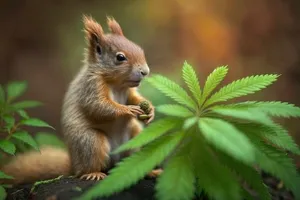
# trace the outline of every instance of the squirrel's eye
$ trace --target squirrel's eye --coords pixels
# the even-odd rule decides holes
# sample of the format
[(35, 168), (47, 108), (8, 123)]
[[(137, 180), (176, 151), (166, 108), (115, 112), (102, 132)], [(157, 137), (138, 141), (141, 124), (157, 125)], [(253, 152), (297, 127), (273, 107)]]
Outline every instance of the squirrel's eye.
[(122, 62), (120, 61), (125, 61), (126, 59), (125, 55), (122, 53), (117, 53), (116, 56), (117, 61)]

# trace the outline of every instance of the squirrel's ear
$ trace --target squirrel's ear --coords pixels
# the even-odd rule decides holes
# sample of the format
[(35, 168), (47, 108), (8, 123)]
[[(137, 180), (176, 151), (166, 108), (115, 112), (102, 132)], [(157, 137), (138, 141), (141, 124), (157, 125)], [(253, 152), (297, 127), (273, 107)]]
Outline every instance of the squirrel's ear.
[(113, 34), (119, 35), (123, 36), (123, 32), (121, 27), (117, 21), (112, 17), (107, 17), (107, 23), (110, 30)]
[(103, 42), (103, 37), (104, 33), (102, 28), (100, 24), (96, 22), (93, 18), (89, 16), (83, 15), (84, 30), (86, 35), (86, 37), (89, 42), (96, 43), (101, 43), (102, 40)]

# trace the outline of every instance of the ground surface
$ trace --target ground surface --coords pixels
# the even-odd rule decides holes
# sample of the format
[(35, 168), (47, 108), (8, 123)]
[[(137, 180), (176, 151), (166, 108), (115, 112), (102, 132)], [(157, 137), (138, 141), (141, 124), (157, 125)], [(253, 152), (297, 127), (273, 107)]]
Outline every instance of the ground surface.
[[(95, 184), (95, 181), (85, 181), (77, 179), (71, 178), (62, 178), (60, 179), (46, 184), (42, 184), (36, 187), (33, 192), (30, 192), (32, 185), (24, 185), (14, 188), (8, 190), (9, 195), (8, 195), (7, 199), (16, 200), (28, 200), (26, 199), (35, 200), (68, 200), (79, 196), (82, 192), (86, 190), (94, 184)], [(154, 191), (155, 179), (144, 179), (134, 186), (116, 195), (112, 196), (108, 198), (97, 198), (97, 200), (150, 200), (154, 199)], [(292, 195), (287, 191), (283, 187), (278, 180), (266, 174), (262, 174), (263, 179), (268, 186), (272, 195), (272, 199), (277, 200), (293, 200)], [(194, 200), (201, 199), (196, 197), (195, 196)]]

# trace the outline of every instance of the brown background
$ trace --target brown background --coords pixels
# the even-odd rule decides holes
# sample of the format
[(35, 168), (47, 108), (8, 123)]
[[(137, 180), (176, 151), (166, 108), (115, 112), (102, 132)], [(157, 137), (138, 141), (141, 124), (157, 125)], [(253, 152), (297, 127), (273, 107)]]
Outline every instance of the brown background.
[[(220, 65), (229, 65), (230, 70), (225, 82), (248, 75), (266, 73), (277, 73), (282, 75), (276, 83), (262, 92), (249, 96), (250, 99), (287, 101), (300, 106), (300, 79), (300, 0), (189, 0), (183, 1), (177, 0), (153, 0), (149, 1), (127, 0), (117, 0), (113, 1), (103, 0), (69, 0), (65, 1), (53, 0), (44, 1), (34, 0), (2, 0), (0, 4), (0, 83), (4, 84), (13, 80), (27, 80), (29, 84), (29, 89), (22, 99), (31, 99), (43, 102), (45, 106), (29, 111), (30, 115), (38, 117), (48, 122), (60, 132), (60, 114), (62, 99), (67, 85), (80, 67), (85, 43), (82, 28), (81, 14), (90, 14), (99, 22), (103, 24), (107, 15), (113, 16), (121, 25), (127, 37), (140, 45), (144, 48), (152, 73), (159, 73), (172, 77), (178, 77), (183, 61), (186, 60), (196, 68), (202, 85), (207, 75), (216, 67)], [(284, 121), (294, 138), (300, 143), (299, 126), (299, 120), (293, 120)], [(104, 23), (105, 31), (108, 27)]]

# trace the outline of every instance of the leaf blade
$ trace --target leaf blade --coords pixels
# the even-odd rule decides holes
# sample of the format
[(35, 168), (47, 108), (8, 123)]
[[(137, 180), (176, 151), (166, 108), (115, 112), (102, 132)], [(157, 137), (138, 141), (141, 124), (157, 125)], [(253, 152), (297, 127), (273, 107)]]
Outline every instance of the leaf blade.
[(5, 152), (9, 154), (14, 155), (16, 150), (16, 149), (15, 145), (11, 142), (7, 140), (0, 140), (0, 149), (1, 149)]
[(28, 118), (30, 119), (25, 119), (20, 122), (20, 124), (29, 126), (38, 127), (45, 127), (55, 129), (47, 123), (42, 120), (35, 118)]
[(25, 143), (29, 145), (34, 148), (34, 149), (39, 151), (39, 149), (38, 145), (31, 135), (29, 135), (29, 133), (25, 131), (19, 131), (15, 132), (12, 136), (12, 137), (24, 142)]
[(189, 117), (195, 115), (190, 110), (182, 106), (174, 104), (167, 104), (163, 105), (160, 105), (156, 107), (156, 110), (161, 113), (167, 115), (175, 117), (179, 117), (184, 118)]
[(16, 81), (8, 83), (6, 90), (7, 88), (7, 99), (9, 102), (13, 100), (22, 95), (23, 95), (27, 88), (27, 82), (25, 81)]

